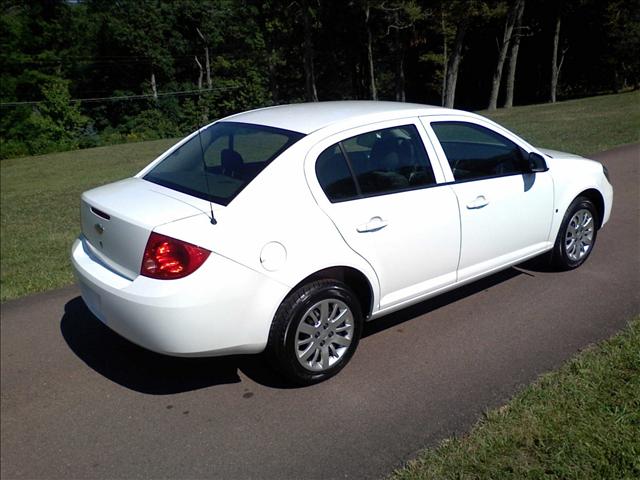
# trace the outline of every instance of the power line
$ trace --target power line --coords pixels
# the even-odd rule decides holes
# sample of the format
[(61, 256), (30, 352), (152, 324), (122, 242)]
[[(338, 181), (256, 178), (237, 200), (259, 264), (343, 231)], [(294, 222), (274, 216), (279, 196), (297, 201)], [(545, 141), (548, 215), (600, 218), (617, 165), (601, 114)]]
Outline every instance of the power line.
[[(110, 65), (118, 63), (127, 64), (147, 64), (155, 58), (148, 56), (126, 56), (103, 56), (99, 57), (77, 56), (72, 56), (56, 59), (41, 59), (33, 57), (24, 57), (21, 59), (6, 59), (3, 65), (42, 65), (46, 66), (88, 64), (105, 64)], [(195, 53), (185, 55), (169, 56), (164, 58), (179, 62), (192, 61), (194, 57), (203, 53), (201, 52), (193, 52)]]
[[(96, 103), (106, 101), (116, 101), (136, 99), (153, 98), (155, 94), (139, 94), (141, 95), (122, 96), (100, 97), (74, 99), (70, 99), (69, 102), (88, 103)], [(233, 87), (214, 87), (214, 88), (198, 90), (199, 89), (169, 92), (158, 92), (155, 97), (174, 96), (187, 95), (199, 93), (214, 92), (223, 92), (240, 88), (237, 86)], [(0, 107), (7, 107), (25, 105), (36, 105), (45, 103), (44, 99), (39, 101), (26, 101), (8, 102), (0, 103)]]

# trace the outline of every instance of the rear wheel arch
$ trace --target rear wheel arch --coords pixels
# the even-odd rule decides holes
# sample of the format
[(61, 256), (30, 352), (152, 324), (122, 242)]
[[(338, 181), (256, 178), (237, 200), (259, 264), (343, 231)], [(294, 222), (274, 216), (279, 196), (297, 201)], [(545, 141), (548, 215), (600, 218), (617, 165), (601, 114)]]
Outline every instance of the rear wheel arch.
[(309, 275), (303, 279), (290, 290), (290, 293), (295, 291), (302, 286), (309, 283), (320, 280), (337, 280), (343, 283), (351, 289), (357, 298), (360, 305), (362, 314), (365, 319), (369, 317), (373, 310), (373, 302), (374, 300), (373, 287), (366, 275), (356, 268), (345, 266), (334, 266), (320, 270)]

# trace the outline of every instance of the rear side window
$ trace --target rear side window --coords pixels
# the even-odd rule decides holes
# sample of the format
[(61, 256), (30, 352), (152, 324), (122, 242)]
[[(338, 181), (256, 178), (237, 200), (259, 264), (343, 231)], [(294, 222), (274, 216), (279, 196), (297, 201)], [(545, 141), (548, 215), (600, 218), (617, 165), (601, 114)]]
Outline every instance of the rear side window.
[(431, 125), (444, 151), (453, 173), (455, 180), (461, 181), (524, 173), (526, 168), (525, 152), (515, 143), (503, 136), (491, 130), (481, 126), (464, 122), (433, 122)]
[(342, 201), (360, 196), (366, 196), (392, 193), (432, 185), (436, 183), (429, 159), (416, 127), (413, 124), (370, 132), (350, 138), (330, 147), (321, 154), (316, 163), (316, 171), (319, 182), (330, 201)]
[(219, 121), (192, 138), (169, 155), (144, 176), (144, 179), (160, 185), (220, 204), (227, 205), (274, 159), (293, 144), (305, 135), (299, 133), (265, 126)]

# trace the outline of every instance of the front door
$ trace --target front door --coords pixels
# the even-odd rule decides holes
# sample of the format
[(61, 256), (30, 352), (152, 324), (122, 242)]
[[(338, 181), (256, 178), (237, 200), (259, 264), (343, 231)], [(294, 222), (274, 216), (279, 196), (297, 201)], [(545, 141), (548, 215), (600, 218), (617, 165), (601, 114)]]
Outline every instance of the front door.
[(459, 200), (462, 233), (461, 255), (458, 270), (458, 281), (465, 281), (546, 250), (550, 247), (549, 234), (553, 212), (553, 181), (549, 172), (533, 173), (528, 172), (526, 160), (528, 152), (513, 141), (486, 126), (462, 121), (432, 121), (431, 126), (446, 158), (454, 181), (451, 185)]

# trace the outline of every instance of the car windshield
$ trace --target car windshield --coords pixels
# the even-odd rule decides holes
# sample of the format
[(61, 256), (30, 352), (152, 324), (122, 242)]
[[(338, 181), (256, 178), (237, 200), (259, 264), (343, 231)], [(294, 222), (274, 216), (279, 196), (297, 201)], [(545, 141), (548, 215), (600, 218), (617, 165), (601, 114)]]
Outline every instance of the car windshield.
[(276, 157), (305, 135), (299, 133), (265, 126), (231, 122), (218, 122), (203, 130), (200, 135), (195, 135), (160, 162), (142, 178), (151, 182), (226, 206)]

